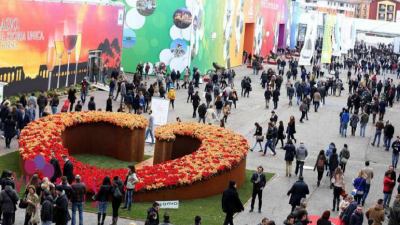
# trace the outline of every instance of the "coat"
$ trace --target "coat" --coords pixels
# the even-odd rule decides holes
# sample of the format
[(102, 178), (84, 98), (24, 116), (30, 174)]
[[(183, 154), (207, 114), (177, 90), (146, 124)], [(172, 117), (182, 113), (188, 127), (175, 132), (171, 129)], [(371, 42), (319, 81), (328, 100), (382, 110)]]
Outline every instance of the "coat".
[(0, 192), (0, 208), (3, 213), (14, 213), (16, 209), (16, 205), (19, 199), (17, 194), (16, 191), (11, 188), (11, 186), (6, 186), (5, 189)]
[(400, 201), (395, 201), (390, 209), (389, 214), (389, 220), (388, 225), (400, 225)]
[(323, 218), (320, 218), (319, 220), (318, 218), (317, 225), (332, 225), (332, 223), (328, 220)]
[(300, 205), (301, 199), (307, 197), (305, 196), (309, 194), (309, 189), (307, 184), (303, 181), (299, 180), (300, 181), (296, 181), (288, 192), (287, 195), (290, 196), (289, 204), (297, 206)]
[(13, 138), (16, 134), (16, 122), (12, 119), (6, 119), (4, 123), (4, 136), (7, 138)]
[(55, 223), (57, 224), (64, 225), (62, 224), (66, 225), (70, 219), (68, 208), (68, 200), (65, 194), (62, 194), (58, 197), (57, 197), (55, 201), (54, 214)]
[(362, 225), (363, 223), (363, 213), (359, 213), (355, 212), (351, 215), (349, 225)]
[(244, 209), (243, 205), (240, 199), (239, 198), (237, 190), (233, 187), (230, 187), (224, 191), (222, 197), (222, 206), (223, 212), (228, 213), (235, 213), (243, 211)]
[[(264, 174), (265, 173), (261, 173), (260, 175), (256, 172), (254, 173), (253, 174), (251, 178), (251, 182), (253, 183), (253, 191), (263, 189), (265, 187), (266, 183), (266, 178)], [(259, 176), (259, 180), (257, 183), (258, 177)]]
[(54, 208), (53, 203), (54, 203), (53, 199), (51, 195), (47, 195), (49, 196), (46, 196), (42, 204), (41, 211), (40, 216), (41, 214), (41, 221), (45, 222), (46, 221), (53, 221), (53, 214)]
[(59, 162), (56, 158), (52, 158), (50, 161), (50, 163), (53, 167), (54, 169), (54, 173), (52, 177), (51, 176), (51, 181), (54, 182), (55, 182), (56, 179), (62, 176), (61, 168)]
[(65, 162), (63, 170), (63, 175), (66, 176), (69, 183), (73, 183), (72, 182), (74, 179), (73, 168), (74, 170), (72, 162), (69, 160), (66, 162)]
[(383, 222), (385, 218), (384, 210), (383, 207), (376, 205), (376, 206), (369, 209), (368, 210), (366, 213), (366, 218), (367, 216), (368, 220), (372, 220), (374, 222), (370, 225), (382, 225)]
[(296, 156), (296, 147), (292, 144), (287, 144), (284, 146), (285, 154), (285, 161), (293, 162), (291, 161), (293, 161), (295, 156)]

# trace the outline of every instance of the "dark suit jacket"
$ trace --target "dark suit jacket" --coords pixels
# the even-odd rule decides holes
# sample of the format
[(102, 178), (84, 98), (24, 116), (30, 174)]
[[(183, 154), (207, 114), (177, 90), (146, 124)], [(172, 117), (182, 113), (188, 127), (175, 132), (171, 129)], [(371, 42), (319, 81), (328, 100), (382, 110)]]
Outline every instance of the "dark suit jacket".
[(73, 169), (73, 165), (71, 161), (69, 159), (64, 165), (63, 171), (63, 175), (66, 176), (69, 183), (72, 183), (73, 179), (74, 181)]

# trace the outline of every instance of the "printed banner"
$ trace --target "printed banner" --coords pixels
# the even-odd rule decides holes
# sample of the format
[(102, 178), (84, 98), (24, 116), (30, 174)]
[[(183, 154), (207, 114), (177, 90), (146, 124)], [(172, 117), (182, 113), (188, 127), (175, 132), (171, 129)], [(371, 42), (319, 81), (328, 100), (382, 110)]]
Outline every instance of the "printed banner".
[(332, 49), (332, 39), (333, 27), (335, 23), (335, 17), (331, 15), (326, 15), (326, 17), (324, 29), (323, 44), (321, 56), (321, 63), (331, 63)]
[(317, 38), (318, 20), (318, 14), (316, 13), (310, 13), (308, 19), (307, 27), (306, 32), (305, 38), (304, 45), (301, 51), (299, 62), (299, 66), (300, 65), (308, 66), (311, 65), (311, 60), (314, 55), (315, 47), (315, 43)]
[(99, 72), (119, 68), (122, 43), (122, 23), (124, 12), (123, 7), (72, 3), (62, 3), (14, 0), (16, 1), (0, 1), (0, 59), (0, 81), (10, 83), (3, 88), (5, 96), (37, 90), (45, 90), (52, 88), (68, 86), (80, 81), (88, 74), (87, 64), (90, 50), (101, 50), (97, 53), (99, 60), (93, 62)]

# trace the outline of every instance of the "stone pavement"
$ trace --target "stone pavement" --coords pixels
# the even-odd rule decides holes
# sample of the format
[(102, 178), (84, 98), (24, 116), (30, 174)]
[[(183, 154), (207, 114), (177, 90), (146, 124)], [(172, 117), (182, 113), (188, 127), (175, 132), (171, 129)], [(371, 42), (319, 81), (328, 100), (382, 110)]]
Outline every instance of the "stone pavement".
[[(347, 93), (346, 89), (342, 94), (342, 98), (329, 96), (326, 100), (326, 104), (320, 108), (317, 114), (311, 110), (309, 114), (309, 120), (302, 124), (298, 122), (300, 115), (298, 106), (289, 107), (286, 95), (285, 80), (282, 86), (279, 105), (276, 113), (286, 126), (291, 115), (296, 116), (296, 140), (304, 142), (309, 151), (309, 155), (306, 161), (306, 167), (313, 167), (318, 153), (322, 149), (326, 149), (330, 142), (335, 142), (339, 152), (343, 145), (347, 142), (351, 155), (345, 175), (347, 190), (352, 190), (352, 181), (363, 166), (365, 160), (371, 160), (371, 165), (375, 172), (375, 177), (372, 183), (370, 194), (365, 207), (372, 206), (377, 199), (383, 197), (382, 186), (384, 172), (391, 161), (391, 153), (385, 152), (382, 147), (378, 148), (370, 146), (371, 138), (374, 134), (374, 130), (371, 121), (368, 126), (365, 139), (358, 136), (343, 138), (339, 136), (339, 111), (346, 105)], [(286, 194), (292, 184), (296, 181), (296, 177), (288, 178), (284, 176), (285, 172), (284, 152), (278, 148), (276, 157), (269, 155), (263, 157), (258, 151), (248, 153), (247, 168), (253, 170), (259, 165), (263, 166), (266, 172), (271, 172), (277, 175), (268, 183), (263, 194), (263, 204), (262, 213), (249, 213), (249, 204), (246, 204), (246, 210), (235, 217), (235, 224), (244, 225), (254, 225), (259, 223), (264, 216), (276, 221), (280, 225), (290, 212), (289, 199)], [(240, 96), (240, 82), (243, 76), (251, 76), (253, 90), (250, 94), (250, 98), (239, 98), (237, 109), (233, 109), (225, 126), (247, 137), (251, 146), (254, 142), (254, 122), (258, 122), (264, 127), (264, 134), (272, 110), (265, 109), (263, 91), (259, 82), (259, 76), (252, 75), (250, 69), (241, 67), (236, 69), (235, 85)], [(320, 187), (316, 188), (316, 181), (317, 173), (307, 168), (304, 172), (305, 181), (308, 183), (311, 193), (308, 197), (308, 209), (310, 214), (319, 215), (325, 210), (332, 208), (332, 191), (329, 187), (329, 179), (324, 177)], [(184, 121), (192, 121), (192, 105), (186, 102), (187, 90), (182, 89), (177, 91), (177, 98), (175, 102), (175, 110), (170, 109), (168, 121), (173, 123), (178, 116)], [(397, 102), (393, 108), (388, 108), (385, 118), (391, 120), (396, 129), (400, 126), (400, 121), (395, 119), (400, 107)], [(97, 106), (104, 109), (108, 93), (100, 91), (92, 92), (95, 97)], [(85, 213), (85, 224), (96, 224), (96, 214)], [(146, 154), (152, 154), (153, 145), (146, 145)], [(3, 143), (0, 149), (0, 155), (4, 154)], [(130, 222), (121, 220), (120, 224), (126, 225)], [(22, 210), (18, 210), (18, 217), (22, 217)], [(203, 92), (204, 86), (203, 84), (198, 91)], [(118, 104), (114, 103), (114, 108), (116, 111)], [(14, 140), (12, 147), (17, 147)], [(241, 201), (248, 202), (247, 198)], [(334, 212), (332, 216), (338, 216)], [(86, 104), (84, 110), (88, 109)], [(396, 130), (395, 135), (399, 134)]]

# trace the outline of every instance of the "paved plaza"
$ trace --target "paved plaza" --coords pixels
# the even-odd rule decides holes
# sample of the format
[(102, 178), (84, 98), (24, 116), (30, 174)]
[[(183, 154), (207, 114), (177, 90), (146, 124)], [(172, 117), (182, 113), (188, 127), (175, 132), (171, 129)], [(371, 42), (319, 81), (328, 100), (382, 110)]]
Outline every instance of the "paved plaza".
[[(372, 182), (370, 193), (366, 203), (366, 208), (371, 207), (378, 198), (383, 198), (383, 175), (391, 160), (391, 152), (386, 152), (382, 147), (377, 148), (370, 145), (374, 132), (371, 117), (368, 125), (365, 138), (361, 138), (357, 129), (355, 137), (349, 136), (343, 139), (339, 134), (339, 112), (346, 104), (348, 93), (346, 85), (341, 97), (327, 96), (326, 104), (321, 107), (317, 113), (310, 109), (309, 118), (303, 124), (299, 124), (300, 112), (298, 106), (289, 107), (285, 87), (286, 79), (282, 85), (278, 109), (275, 110), (278, 116), (278, 121), (282, 120), (286, 126), (290, 116), (294, 115), (296, 119), (296, 142), (303, 141), (309, 152), (305, 165), (304, 178), (310, 189), (310, 194), (307, 199), (308, 205), (307, 209), (310, 215), (319, 215), (325, 210), (332, 208), (332, 202), (333, 192), (329, 187), (330, 182), (328, 177), (323, 178), (321, 186), (317, 188), (317, 173), (311, 169), (314, 165), (318, 154), (321, 149), (327, 149), (330, 142), (334, 142), (339, 152), (344, 144), (348, 144), (351, 155), (345, 174), (346, 190), (352, 190), (352, 180), (356, 177), (358, 172), (364, 165), (365, 160), (370, 160), (375, 176)], [(259, 223), (263, 217), (275, 220), (277, 225), (282, 223), (290, 211), (289, 198), (286, 194), (292, 184), (298, 179), (294, 176), (285, 178), (284, 151), (279, 148), (281, 144), (278, 144), (276, 157), (271, 155), (263, 156), (257, 151), (249, 152), (247, 159), (247, 169), (255, 170), (258, 165), (262, 165), (267, 173), (275, 173), (274, 177), (267, 185), (263, 193), (263, 202), (262, 213), (248, 213), (250, 208), (248, 199), (242, 199), (246, 204), (245, 211), (235, 216), (235, 224), (242, 225), (254, 225)], [(265, 109), (264, 92), (259, 81), (259, 76), (252, 75), (252, 70), (244, 67), (236, 68), (235, 83), (239, 96), (236, 109), (232, 109), (226, 127), (245, 136), (249, 141), (250, 145), (254, 144), (255, 139), (253, 135), (255, 130), (254, 123), (259, 122), (262, 126), (265, 133), (271, 110)], [(192, 121), (192, 103), (186, 103), (187, 90), (181, 89), (177, 91), (174, 111), (170, 109), (168, 122), (174, 122), (178, 116), (184, 121)], [(395, 136), (399, 134), (400, 121), (398, 115), (400, 111), (398, 102), (393, 107), (388, 109), (384, 119), (391, 121), (395, 128)], [(240, 98), (240, 82), (243, 76), (250, 76), (252, 80), (252, 91), (249, 98)], [(95, 97), (97, 107), (104, 109), (108, 93), (104, 91), (97, 91), (92, 93)], [(91, 225), (96, 223), (96, 215), (86, 213), (85, 218), (85, 224)], [(24, 210), (17, 210), (18, 220), (17, 224), (21, 224)], [(152, 154), (152, 145), (146, 145), (146, 154)], [(121, 219), (118, 224), (127, 225), (130, 221)], [(0, 155), (6, 154), (3, 142), (0, 151)], [(12, 141), (12, 149), (17, 149), (16, 139)], [(118, 105), (115, 101), (113, 106), (116, 112)], [(204, 85), (199, 88), (202, 97)], [(346, 81), (343, 71), (342, 80)], [(108, 217), (106, 223), (110, 222), (111, 217)], [(334, 212), (332, 216), (336, 217), (338, 213)], [(61, 104), (65, 98), (61, 98)], [(88, 109), (86, 104), (84, 110)]]

